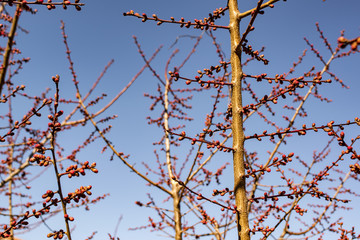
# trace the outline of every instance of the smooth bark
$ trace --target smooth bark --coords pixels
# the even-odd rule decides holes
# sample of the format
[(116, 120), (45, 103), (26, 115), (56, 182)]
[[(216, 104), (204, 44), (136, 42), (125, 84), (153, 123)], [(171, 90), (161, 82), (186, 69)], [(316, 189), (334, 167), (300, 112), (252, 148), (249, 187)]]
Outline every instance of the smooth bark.
[(235, 200), (237, 211), (237, 217), (238, 239), (245, 240), (250, 240), (250, 232), (248, 219), (247, 201), (248, 203), (246, 192), (244, 157), (244, 141), (242, 96), (241, 83), (243, 75), (241, 64), (240, 27), (240, 13), (238, 9), (238, 5), (237, 0), (229, 0), (228, 4), (229, 8), (230, 22), (229, 26), (231, 45), (231, 59), (232, 77), (231, 81), (232, 85), (231, 90), (232, 116), (233, 150), (234, 186)]

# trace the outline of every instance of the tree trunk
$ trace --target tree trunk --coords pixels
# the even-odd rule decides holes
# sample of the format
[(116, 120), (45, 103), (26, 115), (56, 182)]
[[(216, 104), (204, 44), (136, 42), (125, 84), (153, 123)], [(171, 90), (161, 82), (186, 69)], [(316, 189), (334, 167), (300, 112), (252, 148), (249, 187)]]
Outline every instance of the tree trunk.
[(230, 22), (229, 26), (231, 45), (231, 59), (232, 77), (231, 81), (232, 85), (231, 92), (232, 116), (233, 150), (234, 148), (233, 157), (234, 179), (234, 187), (235, 201), (237, 209), (237, 217), (238, 239), (245, 240), (249, 240), (250, 236), (248, 218), (246, 189), (244, 159), (244, 142), (242, 97), (241, 84), (243, 73), (241, 65), (241, 60), (240, 31), (240, 20), (237, 0), (229, 0), (228, 4), (229, 8)]

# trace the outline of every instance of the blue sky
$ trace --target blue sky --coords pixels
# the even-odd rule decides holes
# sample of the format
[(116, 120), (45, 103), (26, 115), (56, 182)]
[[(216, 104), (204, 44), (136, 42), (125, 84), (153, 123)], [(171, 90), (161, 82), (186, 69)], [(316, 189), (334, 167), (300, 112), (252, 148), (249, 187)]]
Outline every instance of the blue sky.
[[(193, 1), (137, 0), (128, 1), (120, 0), (84, 1), (85, 5), (80, 12), (72, 8), (65, 11), (60, 8), (50, 11), (42, 7), (37, 7), (38, 13), (34, 15), (24, 13), (19, 22), (20, 26), (28, 30), (28, 34), (20, 32), (16, 39), (17, 45), (22, 51), (22, 56), (31, 58), (22, 71), (15, 79), (18, 83), (26, 85), (29, 93), (38, 94), (48, 87), (53, 88), (51, 77), (58, 73), (61, 77), (61, 96), (74, 96), (75, 90), (72, 84), (60, 28), (60, 19), (65, 22), (70, 47), (82, 94), (86, 92), (102, 71), (103, 67), (112, 59), (116, 60), (106, 74), (99, 88), (94, 93), (94, 97), (106, 92), (109, 100), (118, 93), (139, 70), (144, 64), (133, 41), (133, 34), (137, 37), (148, 57), (161, 45), (165, 45), (152, 64), (163, 77), (165, 62), (175, 48), (169, 48), (179, 35), (199, 36), (202, 32), (192, 29), (184, 29), (167, 24), (159, 26), (150, 21), (143, 23), (134, 17), (124, 17), (122, 13), (131, 10), (150, 15), (155, 12), (160, 18), (169, 19), (172, 15), (176, 20), (183, 16), (186, 20), (201, 19), (216, 8), (226, 7), (226, 1), (204, 0)], [(274, 9), (268, 9), (255, 22), (255, 31), (249, 35), (249, 41), (256, 50), (266, 45), (265, 55), (271, 62), (265, 67), (258, 63), (246, 67), (247, 73), (258, 74), (267, 72), (271, 75), (286, 72), (308, 46), (303, 39), (307, 38), (323, 53), (325, 59), (330, 57), (317, 32), (315, 24), (317, 21), (334, 48), (341, 30), (345, 30), (345, 37), (352, 38), (360, 36), (360, 2), (356, 0), (339, 1), (304, 0), (300, 1), (291, 0), (276, 3)], [(153, 188), (146, 187), (144, 182), (117, 160), (109, 161), (110, 153), (100, 154), (103, 144), (100, 140), (96, 145), (88, 148), (79, 155), (83, 161), (97, 162), (100, 173), (96, 175), (89, 174), (85, 177), (69, 182), (75, 185), (67, 186), (69, 190), (82, 184), (93, 184), (95, 194), (110, 193), (110, 196), (96, 205), (90, 207), (91, 211), (75, 210), (71, 212), (76, 220), (75, 239), (84, 239), (94, 231), (99, 232), (94, 239), (106, 239), (108, 233), (113, 234), (118, 218), (124, 216), (116, 235), (122, 239), (163, 239), (155, 233), (149, 235), (148, 231), (128, 231), (129, 228), (147, 224), (147, 218), (154, 212), (136, 206), (133, 202), (140, 200), (147, 201), (146, 193), (151, 192), (161, 200), (162, 195)], [(154, 159), (152, 142), (160, 138), (161, 132), (155, 127), (146, 124), (151, 102), (142, 96), (146, 92), (154, 93), (158, 83), (147, 69), (132, 86), (109, 111), (109, 115), (116, 114), (120, 117), (112, 123), (113, 128), (109, 137), (118, 149), (130, 155), (130, 160), (142, 169), (141, 161), (151, 164)], [(325, 123), (331, 120), (340, 121), (352, 120), (359, 115), (358, 92), (360, 88), (359, 54), (336, 62), (329, 69), (338, 75), (351, 88), (347, 90), (337, 86), (326, 86), (320, 91), (333, 100), (332, 104), (325, 104), (316, 100), (309, 102), (308, 111), (311, 116), (310, 122)], [(205, 36), (194, 57), (182, 70), (189, 76), (194, 76), (196, 71), (212, 64), (217, 64), (216, 56), (210, 39)], [(311, 135), (305, 139), (289, 144), (295, 152), (299, 151), (306, 157), (311, 157), (321, 138)], [(71, 151), (78, 142), (86, 138), (86, 130), (91, 131), (89, 124), (86, 129), (61, 136), (65, 148)], [(42, 179), (36, 180), (34, 199), (55, 184), (50, 168)], [(190, 113), (198, 120), (194, 126), (201, 130), (205, 112), (202, 94), (194, 103), (195, 110)], [(175, 61), (180, 62), (195, 41), (188, 38), (181, 38), (176, 46), (181, 49)], [(215, 34), (229, 60), (229, 36), (227, 30), (217, 30)], [(299, 71), (300, 74), (313, 66), (320, 66), (319, 60), (308, 50), (307, 57)], [(47, 227), (41, 226), (34, 231), (20, 237), (24, 239), (46, 239)], [(240, 12), (255, 6), (255, 1), (239, 1)], [(232, 176), (230, 171), (224, 180), (223, 184), (231, 187)], [(58, 218), (48, 220), (49, 226), (57, 226)], [(255, 130), (260, 127), (255, 122), (248, 127)], [(226, 25), (228, 14), (219, 23)], [(249, 148), (256, 148), (255, 143), (249, 143)], [(352, 133), (355, 137), (359, 130), (355, 128)], [(334, 149), (334, 158), (340, 150)], [(243, 25), (245, 27), (249, 19), (245, 19)], [(266, 149), (260, 149), (264, 152), (261, 156), (266, 155)], [(24, 114), (19, 110), (19, 117)], [(231, 160), (229, 155), (225, 161)]]

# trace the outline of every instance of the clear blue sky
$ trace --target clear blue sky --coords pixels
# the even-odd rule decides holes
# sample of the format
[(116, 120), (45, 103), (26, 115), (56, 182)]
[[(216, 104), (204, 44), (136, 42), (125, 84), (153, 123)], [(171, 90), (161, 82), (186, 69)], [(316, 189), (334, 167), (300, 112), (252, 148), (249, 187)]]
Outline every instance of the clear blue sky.
[[(116, 60), (108, 71), (94, 96), (106, 93), (110, 99), (125, 86), (144, 64), (133, 42), (132, 35), (137, 36), (147, 56), (151, 55), (159, 45), (165, 45), (153, 64), (163, 77), (164, 66), (173, 49), (168, 49), (179, 35), (201, 35), (200, 31), (164, 24), (159, 27), (153, 22), (142, 23), (134, 17), (124, 17), (122, 13), (132, 9), (136, 12), (150, 14), (155, 13), (161, 18), (168, 19), (172, 16), (176, 19), (183, 17), (187, 20), (201, 19), (216, 8), (226, 7), (226, 1), (212, 0), (183, 1), (149, 0), (104, 0), (102, 1), (82, 1), (86, 4), (79, 13), (73, 7), (65, 11), (61, 8), (50, 11), (42, 7), (37, 7), (38, 13), (34, 15), (24, 14), (19, 22), (20, 26), (28, 30), (28, 34), (20, 32), (16, 37), (17, 47), (22, 50), (22, 56), (32, 58), (16, 78), (19, 84), (25, 84), (29, 92), (35, 94), (48, 87), (52, 87), (51, 76), (57, 74), (61, 76), (61, 94), (65, 96), (74, 96), (75, 91), (71, 83), (71, 79), (60, 29), (60, 19), (65, 22), (70, 47), (81, 90), (84, 95), (110, 59)], [(345, 30), (345, 37), (352, 38), (360, 35), (360, 4), (359, 0), (338, 1), (304, 0), (300, 1), (291, 0), (277, 2), (274, 9), (268, 9), (255, 22), (255, 31), (249, 35), (250, 42), (257, 50), (266, 45), (265, 55), (271, 62), (265, 69), (261, 64), (253, 64), (245, 70), (256, 75), (266, 71), (270, 74), (287, 72), (297, 58), (307, 46), (303, 38), (306, 37), (324, 53), (326, 59), (330, 56), (322, 44), (315, 26), (316, 21), (335, 48), (341, 30)], [(100, 140), (97, 145), (88, 148), (79, 155), (81, 161), (97, 162), (100, 173), (69, 182), (74, 184), (68, 190), (81, 184), (93, 184), (95, 194), (111, 193), (109, 197), (94, 206), (90, 206), (91, 211), (75, 210), (71, 212), (75, 219), (74, 239), (84, 239), (94, 231), (99, 231), (94, 239), (107, 239), (107, 233), (113, 234), (118, 218), (123, 216), (117, 235), (121, 240), (140, 239), (163, 239), (153, 232), (150, 236), (148, 231), (128, 231), (129, 228), (148, 224), (147, 218), (155, 213), (138, 207), (133, 203), (137, 200), (147, 201), (146, 193), (151, 192), (156, 196), (157, 190), (145, 186), (144, 182), (117, 160), (109, 161), (109, 153), (99, 154), (104, 144)], [(141, 163), (154, 161), (152, 142), (160, 138), (161, 132), (156, 127), (147, 125), (146, 117), (149, 113), (148, 109), (151, 102), (142, 96), (146, 92), (155, 92), (158, 83), (147, 69), (112, 108), (109, 113), (120, 115), (113, 123), (113, 130), (109, 136), (118, 149), (130, 155), (130, 161), (143, 170)], [(309, 122), (325, 123), (331, 120), (345, 121), (359, 115), (358, 94), (360, 88), (359, 55), (334, 64), (330, 69), (345, 81), (351, 88), (347, 90), (337, 87), (326, 87), (321, 91), (334, 102), (327, 105), (315, 100), (308, 107), (309, 114), (313, 114)], [(215, 53), (210, 39), (205, 37), (193, 59), (183, 70), (193, 77), (196, 70), (218, 63), (211, 60)], [(305, 156), (312, 156), (313, 150), (317, 149), (318, 138), (307, 135), (308, 139), (294, 146), (293, 152), (302, 151)], [(80, 131), (60, 137), (70, 152), (78, 142), (86, 137), (85, 132)], [(51, 173), (47, 173), (44, 178), (37, 180), (40, 187), (34, 187), (39, 194), (34, 194), (33, 198), (39, 198), (47, 187), (56, 185)], [(227, 30), (217, 30), (215, 33), (229, 59), (229, 39)], [(19, 237), (26, 239), (46, 239), (47, 227), (41, 226), (32, 232)], [(177, 47), (181, 47), (178, 62), (186, 55), (193, 41), (189, 39), (181, 39)], [(319, 66), (320, 62), (308, 50), (308, 57), (300, 74), (313, 66)], [(254, 6), (254, 0), (239, 1), (240, 11), (244, 11)], [(200, 130), (204, 119), (203, 110), (191, 112), (195, 118), (199, 118)], [(231, 188), (232, 175), (230, 170), (223, 183)], [(58, 217), (47, 222), (53, 229), (57, 225)], [(220, 23), (227, 25), (227, 14)], [(200, 106), (199, 99), (194, 106)], [(249, 125), (255, 129), (257, 125)], [(334, 156), (339, 153), (335, 150)], [(92, 129), (89, 125), (87, 131)]]

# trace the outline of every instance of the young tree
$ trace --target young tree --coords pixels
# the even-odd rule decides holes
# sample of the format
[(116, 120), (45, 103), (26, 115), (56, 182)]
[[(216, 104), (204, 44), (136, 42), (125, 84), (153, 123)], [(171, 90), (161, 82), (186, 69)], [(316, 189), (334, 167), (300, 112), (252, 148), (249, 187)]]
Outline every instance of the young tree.
[[(16, 57), (22, 52), (14, 47), (16, 44), (15, 37), (18, 30), (27, 31), (18, 25), (21, 14), (37, 12), (31, 6), (38, 5), (44, 5), (50, 10), (59, 5), (65, 9), (69, 6), (74, 6), (77, 10), (81, 10), (82, 3), (78, 1), (45, 2), (39, 0), (34, 2), (18, 1), (1, 1), (1, 19), (5, 23), (1, 25), (1, 36), (7, 40), (6, 46), (1, 49), (3, 56), (0, 72), (0, 93), (2, 90), (1, 104), (7, 106), (7, 111), (1, 114), (3, 132), (0, 137), (2, 158), (1, 163), (1, 179), (0, 184), (1, 194), (8, 199), (7, 205), (1, 208), (2, 221), (7, 218), (7, 224), (3, 222), (0, 239), (7, 239), (16, 240), (17, 233), (31, 231), (43, 223), (50, 231), (41, 236), (56, 239), (72, 239), (71, 223), (75, 218), (69, 214), (73, 209), (80, 208), (88, 209), (90, 204), (94, 204), (106, 197), (106, 194), (90, 198), (92, 186), (88, 185), (76, 187), (66, 180), (75, 177), (84, 176), (88, 171), (98, 173), (95, 162), (81, 161), (78, 158), (79, 153), (85, 148), (97, 140), (96, 131), (90, 131), (83, 141), (66, 150), (62, 146), (67, 143), (59, 137), (66, 131), (74, 132), (78, 128), (85, 126), (89, 119), (83, 115), (80, 103), (72, 98), (62, 98), (60, 88), (61, 83), (59, 74), (52, 77), (53, 90), (45, 89), (41, 95), (32, 95), (24, 92), (25, 85), (15, 86), (15, 76), (30, 59)], [(81, 103), (86, 102), (86, 107), (89, 109), (103, 99), (103, 95), (90, 100), (90, 96), (106, 71), (114, 61), (110, 61), (100, 76), (86, 95), (82, 97)], [(91, 114), (92, 119), (97, 118), (97, 123), (102, 124), (117, 117), (115, 116), (108, 116), (98, 119), (119, 98), (116, 97), (96, 112)], [(73, 84), (79, 93), (78, 83), (70, 53), (64, 28), (64, 23), (62, 23), (63, 36), (70, 68), (73, 78)], [(46, 222), (52, 217), (62, 213), (62, 223), (54, 227), (50, 227)], [(43, 191), (41, 195), (33, 194), (32, 187)], [(110, 130), (110, 126), (102, 127), (103, 135)], [(47, 184), (51, 181), (46, 180), (49, 176), (54, 178), (53, 184)], [(48, 115), (47, 119), (39, 121), (35, 118), (44, 119), (43, 114)], [(16, 7), (12, 17), (10, 14), (12, 7)], [(45, 172), (50, 169), (54, 172), (49, 175)], [(19, 102), (15, 98), (16, 96), (23, 99)], [(30, 107), (22, 113), (24, 106)], [(63, 108), (69, 111), (64, 114)], [(42, 186), (49, 187), (47, 191)], [(39, 185), (38, 178), (42, 179)], [(49, 96), (54, 93), (54, 97)], [(93, 233), (89, 238), (93, 238)]]
[[(358, 181), (360, 155), (356, 151), (359, 134), (352, 135), (351, 131), (345, 135), (346, 129), (360, 124), (359, 118), (335, 122), (329, 119), (319, 123), (300, 124), (299, 117), (308, 117), (305, 105), (311, 95), (322, 101), (329, 102), (327, 98), (319, 94), (321, 87), (331, 83), (346, 87), (343, 82), (330, 71), (333, 62), (358, 52), (359, 37), (347, 39), (341, 34), (334, 46), (325, 37), (317, 23), (317, 30), (331, 56), (327, 59), (305, 38), (306, 43), (321, 63), (300, 74), (296, 71), (306, 55), (306, 50), (287, 73), (270, 75), (262, 72), (253, 73), (244, 71), (249, 62), (255, 60), (265, 65), (270, 64), (262, 50), (256, 50), (252, 48), (253, 40), (249, 40), (257, 18), (279, 1), (273, 0), (265, 2), (261, 0), (251, 9), (240, 13), (237, 0), (229, 0), (226, 6), (216, 9), (206, 18), (192, 21), (160, 18), (156, 13), (151, 16), (130, 11), (123, 14), (140, 18), (142, 22), (155, 21), (159, 25), (170, 23), (186, 28), (192, 27), (204, 31), (213, 38), (220, 58), (217, 65), (210, 66), (190, 75), (181, 71), (182, 65), (169, 68), (170, 59), (166, 65), (165, 81), (161, 79), (155, 70), (151, 67), (139, 46), (139, 52), (150, 69), (163, 86), (163, 90), (158, 88), (159, 96), (149, 96), (155, 101), (150, 110), (160, 103), (163, 108), (160, 117), (149, 121), (163, 128), (164, 136), (157, 144), (162, 144), (166, 160), (162, 163), (157, 155), (160, 173), (148, 167), (150, 171), (161, 176), (160, 181), (154, 182), (137, 171), (150, 184), (169, 194), (173, 201), (173, 208), (165, 210), (162, 206), (156, 205), (152, 199), (146, 206), (155, 208), (162, 220), (158, 224), (150, 217), (150, 226), (160, 231), (165, 231), (164, 223), (174, 229), (174, 235), (169, 235), (178, 240), (191, 236), (197, 238), (210, 235), (223, 240), (235, 219), (238, 239), (250, 239), (251, 235), (258, 239), (266, 239), (271, 236), (280, 239), (297, 236), (322, 238), (326, 231), (338, 233), (341, 239), (358, 237), (354, 228), (346, 230), (340, 218), (332, 217), (335, 211), (339, 211), (346, 206), (349, 200), (340, 196), (348, 194), (358, 195), (344, 185), (349, 181)], [(193, 90), (217, 89), (218, 93), (213, 109), (206, 120), (205, 128), (195, 134), (179, 130), (185, 126), (169, 127), (169, 116), (184, 119), (182, 108), (188, 108), (183, 102), (190, 98), (179, 98), (177, 92), (190, 92), (188, 88), (175, 89), (173, 80), (184, 80), (187, 85), (192, 83), (198, 85)], [(216, 151), (231, 152), (234, 178), (234, 189), (213, 190), (213, 196), (230, 194), (229, 198), (222, 204), (206, 195), (198, 189), (198, 185), (190, 183), (191, 178), (201, 170), (207, 172), (204, 166)], [(307, 137), (310, 132), (326, 133), (330, 137), (324, 144), (319, 153), (314, 153), (313, 159), (302, 160), (300, 153), (294, 152), (284, 153), (288, 148), (280, 148), (284, 143), (293, 141), (289, 137), (296, 135)], [(192, 164), (187, 174), (181, 175), (183, 167), (176, 171), (174, 165), (180, 166), (179, 159), (187, 163), (190, 155), (179, 157), (170, 154), (170, 144), (179, 145), (179, 141), (186, 139), (198, 147)], [(224, 59), (213, 34), (220, 31), (229, 31), (231, 57), (229, 63)], [(219, 114), (225, 116), (223, 123), (213, 123), (222, 91), (225, 86), (230, 86), (228, 97), (230, 102), (226, 110)], [(267, 144), (269, 156), (258, 157), (260, 144), (255, 145), (256, 150), (245, 149), (246, 142), (269, 139), (273, 146)], [(207, 233), (199, 233), (198, 222), (190, 225), (183, 223), (183, 218), (190, 212), (197, 214), (198, 207), (201, 222), (208, 227)], [(212, 218), (208, 215), (203, 203), (193, 202), (196, 195), (198, 199), (212, 204), (211, 208), (218, 207), (234, 213), (219, 214)], [(329, 148), (333, 143), (341, 146), (338, 158), (327, 160)], [(251, 124), (245, 129), (245, 124), (256, 116), (266, 123), (253, 129)], [(229, 16), (229, 25), (217, 24), (226, 12)], [(207, 159), (201, 149), (205, 144), (209, 150)], [(232, 137), (232, 146), (227, 146), (226, 139)], [(274, 117), (283, 114), (285, 123)], [(320, 199), (319, 204), (311, 204), (313, 198)], [(205, 174), (205, 179), (209, 181), (214, 174)], [(244, 31), (240, 27), (241, 21), (246, 21)], [(219, 225), (223, 217), (227, 224)], [(306, 214), (311, 211), (313, 215), (308, 219)], [(284, 109), (291, 110), (292, 114), (285, 113)], [(171, 92), (174, 101), (168, 100)], [(167, 175), (164, 174), (164, 164), (167, 168)], [(270, 90), (263, 91), (270, 83)], [(345, 162), (352, 158), (351, 165)], [(303, 206), (304, 201), (308, 203), (308, 207)], [(351, 45), (351, 49), (347, 51), (347, 45)], [(137, 202), (139, 206), (144, 206), (142, 202)], [(280, 103), (283, 109), (277, 108)], [(197, 183), (203, 184), (203, 180)]]
[[(182, 18), (161, 18), (156, 15), (139, 14), (133, 11), (123, 14), (139, 18), (144, 22), (154, 21), (162, 27), (168, 23), (185, 28), (176, 32), (177, 38), (170, 47), (173, 52), (163, 64), (164, 74), (160, 72), (153, 61), (157, 57), (161, 47), (150, 57), (145, 54), (144, 45), (153, 41), (133, 38), (145, 65), (124, 88), (120, 88), (109, 102), (103, 103), (107, 93), (118, 87), (116, 78), (111, 84), (111, 88), (90, 100), (90, 95), (96, 93), (101, 78), (113, 61), (108, 64), (99, 78), (85, 94), (82, 90), (72, 57), (64, 22), (61, 27), (72, 80), (67, 86), (62, 73), (54, 73), (49, 85), (52, 89), (36, 95), (23, 92), (24, 86), (16, 86), (15, 76), (29, 59), (16, 57), (20, 50), (15, 49), (16, 30), (23, 29), (17, 25), (18, 19), (24, 10), (34, 13), (32, 6), (45, 5), (50, 10), (59, 5), (64, 8), (73, 5), (79, 11), (82, 4), (77, 1), (9, 1), (2, 1), (3, 36), (6, 41), (2, 50), (4, 55), (0, 75), (3, 97), (1, 146), (3, 159), (1, 163), (1, 192), (8, 200), (2, 207), (3, 229), (0, 233), (2, 238), (16, 239), (18, 233), (34, 230), (39, 225), (49, 226), (50, 230), (38, 237), (75, 239), (73, 221), (77, 219), (74, 208), (86, 208), (107, 196), (91, 197), (92, 189), (102, 189), (100, 181), (91, 187), (86, 180), (78, 185), (75, 177), (98, 171), (96, 163), (87, 161), (95, 156), (88, 156), (83, 162), (82, 154), (97, 142), (102, 152), (111, 152), (110, 159), (119, 159), (153, 189), (146, 200), (135, 201), (142, 209), (135, 214), (139, 219), (144, 217), (143, 207), (154, 209), (156, 214), (148, 217), (148, 224), (131, 229), (148, 229), (178, 240), (185, 239), (239, 239), (306, 239), (359, 238), (359, 229), (345, 217), (344, 212), (356, 206), (357, 192), (359, 168), (358, 135), (359, 116), (355, 105), (345, 117), (332, 114), (330, 118), (313, 119), (317, 99), (329, 104), (330, 86), (347, 88), (346, 84), (337, 76), (345, 71), (336, 65), (358, 55), (359, 37), (340, 33), (338, 38), (327, 39), (317, 23), (316, 29), (325, 46), (313, 45), (314, 39), (304, 39), (309, 47), (289, 69), (273, 63), (273, 59), (261, 45), (269, 36), (261, 31), (261, 22), (268, 17), (274, 6), (289, 5), (277, 0), (250, 2), (225, 1), (205, 18), (189, 21)], [(121, 132), (109, 136), (112, 126), (107, 124), (119, 115), (123, 118), (139, 118), (139, 109), (124, 113), (117, 109), (107, 116), (103, 115), (130, 87), (145, 69), (149, 70), (157, 82), (155, 92), (148, 88), (145, 97), (151, 100), (149, 123), (160, 128), (160, 134), (152, 138), (155, 147), (153, 159), (149, 156), (143, 161), (143, 167), (139, 166), (140, 159), (126, 155), (132, 152), (119, 144), (115, 145), (119, 139), (129, 141), (130, 137)], [(130, 125), (131, 135), (136, 136), (136, 152), (144, 151), (141, 139), (146, 133), (139, 131), (139, 127)], [(193, 39), (193, 43), (184, 55), (173, 47), (184, 48), (184, 38)], [(124, 198), (130, 194), (119, 188), (120, 183), (110, 179), (111, 190), (122, 193)], [(206, 52), (214, 51), (214, 59), (205, 59), (208, 55), (195, 56), (204, 44)], [(130, 206), (117, 204), (106, 209), (112, 216), (116, 210), (123, 211)], [(96, 238), (94, 228), (81, 233), (81, 237)], [(108, 225), (106, 220), (94, 214), (91, 221), (98, 220), (99, 226)], [(276, 54), (281, 54), (289, 47), (299, 48), (291, 43), (281, 47)], [(74, 141), (79, 132), (84, 137), (79, 144)], [(130, 69), (127, 55), (127, 62), (120, 67)], [(56, 218), (60, 220), (53, 225), (47, 223)], [(227, 175), (232, 175), (233, 179), (229, 185)], [(120, 181), (130, 183), (129, 179), (123, 177)], [(99, 47), (106, 49), (108, 40)], [(315, 64), (311, 59), (312, 55), (319, 61)], [(286, 33), (280, 37), (287, 38), (292, 33)], [(224, 40), (224, 35), (230, 36), (230, 41)], [(117, 238), (116, 231), (109, 238)], [(85, 225), (80, 221), (74, 221), (79, 225)], [(14, 18), (8, 14), (12, 9)], [(117, 74), (125, 75), (123, 70)], [(29, 107), (23, 110), (26, 103)]]

